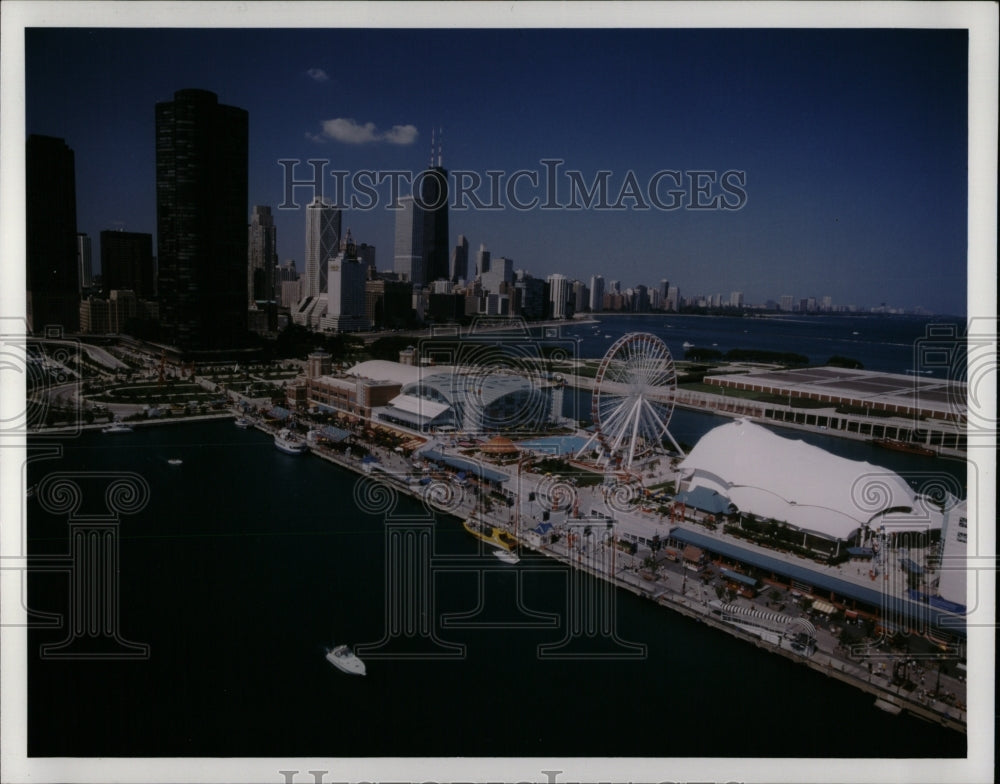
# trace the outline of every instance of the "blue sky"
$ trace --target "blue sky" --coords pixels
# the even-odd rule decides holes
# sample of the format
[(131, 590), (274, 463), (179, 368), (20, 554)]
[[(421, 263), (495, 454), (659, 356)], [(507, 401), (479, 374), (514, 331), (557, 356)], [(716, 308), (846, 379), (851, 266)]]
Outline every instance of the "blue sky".
[[(967, 36), (965, 31), (899, 30), (139, 30), (31, 29), (26, 34), (26, 131), (64, 137), (76, 153), (78, 229), (95, 236), (107, 228), (155, 233), (154, 104), (189, 86), (213, 90), (222, 102), (249, 110), (250, 122), (250, 203), (276, 206), (283, 201), (282, 159), (328, 159), (330, 170), (420, 170), (428, 162), (431, 128), (444, 126), (444, 165), (451, 170), (542, 170), (541, 159), (556, 158), (588, 180), (607, 169), (612, 201), (631, 170), (643, 187), (658, 170), (745, 171), (746, 204), (739, 210), (463, 210), (450, 213), (451, 242), (461, 233), (537, 275), (559, 272), (584, 279), (597, 272), (626, 286), (668, 279), (686, 295), (743, 291), (747, 301), (831, 295), (836, 303), (927, 308), (936, 312), (965, 313), (967, 273)], [(344, 214), (356, 240), (376, 244), (379, 269), (391, 267), (395, 214), (381, 208)], [(279, 257), (303, 263), (304, 219), (302, 210), (277, 210)]]

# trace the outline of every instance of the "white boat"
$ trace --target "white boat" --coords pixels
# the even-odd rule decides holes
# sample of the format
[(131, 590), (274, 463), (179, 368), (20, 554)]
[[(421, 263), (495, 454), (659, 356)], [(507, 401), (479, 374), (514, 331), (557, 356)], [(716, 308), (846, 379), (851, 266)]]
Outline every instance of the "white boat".
[(238, 428), (245, 429), (250, 428), (252, 424), (251, 420), (245, 417), (241, 417), (235, 420), (235, 424)]
[(274, 436), (274, 445), (281, 451), (287, 454), (296, 455), (304, 453), (308, 450), (308, 446), (303, 440), (286, 428), (283, 428)]
[(101, 429), (101, 432), (107, 434), (116, 434), (133, 432), (133, 428), (125, 424), (119, 422), (115, 422)]
[(167, 460), (168, 464), (174, 466), (181, 465), (183, 462), (183, 460), (179, 458), (172, 458)]
[(686, 349), (693, 348), (695, 344), (686, 341), (681, 345)]
[(347, 673), (364, 676), (366, 672), (365, 664), (360, 658), (355, 655), (347, 645), (339, 645), (327, 650), (326, 659), (339, 669)]
[(505, 550), (499, 549), (493, 551), (493, 555), (497, 557), (501, 561), (512, 565), (520, 562), (519, 557), (512, 552)]

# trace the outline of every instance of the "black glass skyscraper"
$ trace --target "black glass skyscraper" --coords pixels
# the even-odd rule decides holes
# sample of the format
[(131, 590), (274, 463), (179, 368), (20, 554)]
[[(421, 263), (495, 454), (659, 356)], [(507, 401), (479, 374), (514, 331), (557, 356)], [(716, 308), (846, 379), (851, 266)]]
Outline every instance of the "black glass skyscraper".
[(443, 167), (440, 143), (437, 150), (436, 165), (434, 165), (434, 144), (432, 136), (431, 165), (423, 175), (420, 191), (420, 205), (423, 209), (424, 220), (423, 239), (423, 257), (424, 279), (421, 283), (429, 284), (436, 280), (449, 278), (450, 255), (448, 217), (448, 193), (447, 170)]
[(78, 330), (80, 301), (77, 250), (75, 171), (74, 152), (63, 139), (31, 134), (26, 144), (26, 288), (29, 329), (40, 335), (46, 326), (58, 325), (68, 332)]
[(141, 233), (105, 230), (100, 233), (101, 246), (100, 251), (103, 294), (107, 296), (111, 290), (133, 290), (138, 298), (151, 299), (155, 293), (155, 284), (153, 273), (152, 234)]
[(228, 349), (242, 344), (247, 330), (247, 297), (248, 115), (245, 110), (220, 104), (214, 92), (190, 89), (176, 92), (173, 101), (156, 104), (157, 247), (158, 251), (160, 311), (165, 341), (186, 350)]

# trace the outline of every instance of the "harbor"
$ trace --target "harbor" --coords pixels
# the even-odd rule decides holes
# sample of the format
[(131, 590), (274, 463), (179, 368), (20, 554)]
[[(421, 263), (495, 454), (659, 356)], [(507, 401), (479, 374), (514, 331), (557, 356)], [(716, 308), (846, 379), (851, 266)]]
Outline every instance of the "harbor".
[[(492, 508), (483, 502), (489, 488), (441, 468), (434, 468), (432, 481), (420, 484), (427, 475), (395, 451), (369, 447), (380, 468), (373, 471), (373, 461), (342, 454), (315, 444), (309, 448), (315, 456), (358, 474), (360, 483), (377, 482), (397, 493), (411, 496), (438, 514), (443, 512), (459, 521), (482, 520), (511, 541), (517, 540), (521, 552), (534, 552), (762, 649), (858, 689), (874, 697), (877, 706), (889, 712), (904, 710), (922, 719), (959, 732), (965, 732), (965, 679), (941, 674), (942, 651), (931, 648), (910, 658), (886, 645), (862, 650), (843, 645), (838, 634), (841, 629), (827, 618), (795, 606), (795, 616), (806, 621), (814, 636), (808, 656), (798, 652), (780, 632), (770, 641), (740, 625), (724, 621), (717, 610), (716, 587), (725, 584), (726, 564), (720, 559), (706, 562), (707, 572), (690, 573), (685, 564), (663, 557), (650, 569), (648, 547), (629, 554), (619, 551), (612, 528), (647, 532), (648, 540), (660, 536), (664, 543), (682, 544), (670, 538), (677, 523), (698, 530), (706, 516), (694, 511), (680, 521), (665, 521), (654, 513), (623, 509), (614, 499), (615, 489), (599, 485), (584, 489), (572, 488), (573, 502), (562, 501), (562, 510), (544, 509), (535, 499), (552, 496), (545, 476), (508, 469), (508, 477), (516, 484), (511, 507)], [(867, 589), (871, 583), (867, 571), (845, 563), (825, 569), (814, 561), (798, 559), (811, 572), (827, 571), (831, 576)], [(766, 585), (761, 598), (777, 590), (786, 601), (806, 598), (805, 609), (822, 600), (823, 594), (803, 594), (792, 585), (775, 580)], [(543, 516), (554, 535), (543, 545), (531, 533)], [(580, 611), (598, 613), (588, 621), (596, 628), (607, 628), (612, 618), (601, 616), (599, 608), (585, 607)], [(741, 600), (749, 611), (770, 612), (773, 600)], [(714, 530), (711, 536), (746, 549), (764, 550)], [(917, 680), (901, 679), (897, 666), (901, 658)], [(272, 436), (278, 431), (259, 420), (254, 426)], [(434, 447), (445, 455), (459, 450), (439, 443)], [(584, 531), (595, 537), (584, 545)], [(497, 540), (491, 546), (508, 548)]]

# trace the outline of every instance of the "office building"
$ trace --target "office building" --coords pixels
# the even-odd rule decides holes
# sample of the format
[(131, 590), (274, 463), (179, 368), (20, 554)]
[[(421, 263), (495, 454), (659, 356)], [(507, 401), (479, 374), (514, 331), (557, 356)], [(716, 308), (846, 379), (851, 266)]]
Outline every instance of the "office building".
[(274, 275), (278, 260), (276, 241), (276, 230), (270, 206), (255, 205), (252, 210), (251, 219), (248, 229), (248, 254), (247, 287), (248, 304), (252, 305), (256, 301), (274, 299), (275, 282)]
[(413, 287), (411, 283), (381, 279), (373, 279), (365, 282), (365, 316), (369, 326), (376, 329), (408, 327), (412, 325), (412, 297)]
[(420, 205), (422, 209), (424, 222), (422, 254), (424, 265), (424, 278), (421, 283), (425, 285), (439, 279), (446, 279), (450, 277), (449, 260), (448, 189), (447, 170), (443, 167), (440, 140), (438, 136), (438, 146), (435, 165), (434, 143), (432, 131), (431, 165), (422, 175), (420, 191)]
[(187, 350), (227, 349), (243, 344), (247, 330), (247, 259), (248, 115), (245, 110), (220, 104), (216, 95), (210, 91), (190, 89), (176, 92), (173, 101), (156, 104), (156, 135), (157, 240), (159, 272), (160, 322), (167, 342)]
[(396, 214), (393, 270), (400, 280), (411, 283), (417, 287), (425, 284), (424, 233), (426, 223), (421, 206), (413, 196), (400, 199), (400, 209)]
[(152, 299), (155, 294), (155, 282), (153, 273), (152, 234), (144, 233), (105, 230), (100, 233), (100, 247), (102, 282), (102, 291), (107, 298), (112, 290), (131, 290), (141, 299)]
[(468, 279), (468, 262), (469, 244), (467, 238), (463, 235), (459, 235), (455, 246), (452, 252), (450, 263), (450, 279), (454, 283)]
[(490, 270), (490, 253), (486, 248), (485, 244), (481, 244), (476, 259), (476, 277), (480, 276)]
[(92, 245), (91, 238), (85, 233), (77, 233), (77, 257), (79, 284), (80, 291), (90, 288), (93, 283), (92, 256)]
[(598, 312), (603, 309), (604, 285), (604, 278), (600, 275), (593, 275), (590, 280), (590, 288), (589, 307), (591, 312)]
[(325, 331), (341, 332), (366, 330), (370, 324), (365, 317), (365, 286), (367, 267), (357, 258), (356, 245), (352, 242), (349, 230), (345, 251), (329, 261), (327, 278), (328, 286), (325, 315), (320, 322), (320, 327)]
[(327, 277), (329, 260), (339, 254), (341, 235), (341, 210), (324, 201), (321, 197), (316, 196), (311, 204), (306, 207), (306, 229), (305, 264), (302, 299), (314, 298), (327, 291)]
[(80, 287), (77, 242), (75, 178), (75, 154), (63, 139), (32, 134), (27, 140), (26, 155), (26, 305), (29, 330), (40, 335), (47, 326), (60, 326), (65, 332), (76, 331), (79, 326)]

